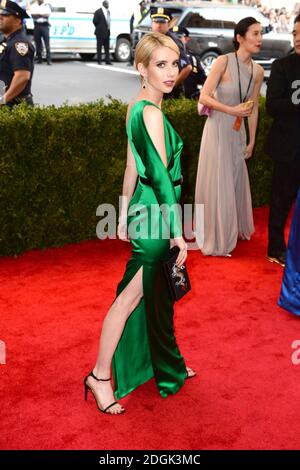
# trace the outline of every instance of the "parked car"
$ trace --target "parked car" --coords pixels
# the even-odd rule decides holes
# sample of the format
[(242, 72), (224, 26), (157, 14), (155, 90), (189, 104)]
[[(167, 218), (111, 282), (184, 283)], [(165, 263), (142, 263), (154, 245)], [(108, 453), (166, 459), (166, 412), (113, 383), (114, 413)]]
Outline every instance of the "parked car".
[[(155, 3), (155, 6), (169, 9), (177, 25), (183, 26), (189, 30), (191, 39), (189, 43), (189, 49), (201, 57), (202, 63), (207, 73), (210, 69), (213, 62), (219, 55), (233, 51), (233, 38), (235, 25), (243, 18), (250, 16), (255, 17), (262, 25), (264, 35), (262, 47), (259, 54), (253, 58), (265, 68), (270, 68), (272, 62), (277, 58), (283, 57), (291, 52), (293, 48), (292, 39), (292, 35), (284, 33), (273, 33), (268, 19), (255, 8), (237, 5), (231, 5), (201, 1), (181, 1), (176, 2), (171, 2)], [(148, 13), (135, 28), (133, 33), (134, 43), (134, 47), (143, 35), (151, 30), (151, 22), (150, 13)]]

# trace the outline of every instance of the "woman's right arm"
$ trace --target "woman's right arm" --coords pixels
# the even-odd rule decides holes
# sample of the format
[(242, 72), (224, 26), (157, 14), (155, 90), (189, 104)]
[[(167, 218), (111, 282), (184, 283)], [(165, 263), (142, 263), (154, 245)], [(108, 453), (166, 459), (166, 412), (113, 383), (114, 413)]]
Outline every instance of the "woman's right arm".
[(211, 70), (203, 86), (199, 99), (200, 103), (218, 111), (220, 111), (233, 116), (247, 117), (251, 114), (251, 110), (245, 108), (243, 104), (240, 104), (236, 106), (229, 106), (220, 102), (213, 97), (215, 91), (219, 84), (223, 74), (226, 68), (228, 58), (224, 55), (217, 58), (214, 62)]
[[(128, 140), (127, 147), (127, 159), (125, 171), (123, 181), (123, 185), (121, 203), (121, 208), (119, 218), (118, 232), (118, 236), (121, 240), (125, 241), (129, 241), (127, 234), (127, 214), (129, 201), (131, 200), (136, 184), (137, 177), (138, 175), (134, 155), (133, 155), (129, 141)], [(130, 108), (129, 106), (127, 113), (126, 122), (128, 119)]]

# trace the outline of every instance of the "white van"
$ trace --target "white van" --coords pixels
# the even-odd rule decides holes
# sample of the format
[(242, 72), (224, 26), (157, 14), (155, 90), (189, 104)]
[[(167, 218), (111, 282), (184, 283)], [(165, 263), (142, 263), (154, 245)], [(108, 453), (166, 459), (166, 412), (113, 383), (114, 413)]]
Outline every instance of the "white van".
[[(79, 53), (83, 60), (91, 60), (96, 52), (96, 38), (94, 34), (93, 16), (95, 11), (102, 6), (102, 0), (44, 0), (51, 5), (52, 13), (50, 19), (50, 37), (51, 51), (54, 53)], [(131, 52), (130, 37), (130, 19), (138, 4), (138, 0), (109, 0), (109, 8), (111, 15), (111, 26), (110, 49), (117, 61), (125, 62), (129, 60)], [(33, 21), (31, 19), (26, 21), (26, 26), (28, 34), (33, 34)]]

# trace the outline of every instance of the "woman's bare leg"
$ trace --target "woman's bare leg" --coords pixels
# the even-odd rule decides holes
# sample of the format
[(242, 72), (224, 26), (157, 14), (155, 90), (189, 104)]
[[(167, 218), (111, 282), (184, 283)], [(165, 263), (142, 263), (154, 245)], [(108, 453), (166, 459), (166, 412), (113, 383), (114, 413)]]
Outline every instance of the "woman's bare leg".
[[(99, 352), (96, 364), (93, 370), (96, 377), (102, 379), (106, 379), (110, 377), (112, 359), (115, 351), (124, 329), (126, 321), (132, 312), (137, 306), (143, 296), (143, 287), (142, 282), (143, 268), (141, 267), (127, 286), (117, 298), (110, 308), (105, 318), (103, 325), (100, 339)], [(98, 382), (89, 375), (87, 382), (92, 389), (100, 408), (104, 409), (115, 401), (113, 390), (110, 381), (106, 382)], [(119, 414), (123, 409), (120, 404), (116, 404), (107, 411), (113, 414)]]

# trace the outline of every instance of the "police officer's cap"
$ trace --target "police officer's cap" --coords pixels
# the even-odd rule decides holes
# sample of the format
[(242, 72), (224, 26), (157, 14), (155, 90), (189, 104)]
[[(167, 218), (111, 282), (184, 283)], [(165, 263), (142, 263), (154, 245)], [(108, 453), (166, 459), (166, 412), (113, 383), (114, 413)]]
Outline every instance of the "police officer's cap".
[(170, 30), (178, 36), (180, 37), (184, 36), (185, 37), (189, 37), (189, 30), (187, 28), (176, 25)]
[(163, 23), (170, 22), (172, 18), (171, 12), (165, 8), (159, 7), (151, 7), (150, 10), (150, 15), (152, 20), (154, 21)]
[(21, 19), (29, 18), (29, 16), (26, 11), (26, 10), (21, 7), (16, 3), (14, 1), (8, 0), (0, 0), (0, 15), (6, 16), (13, 15)]

